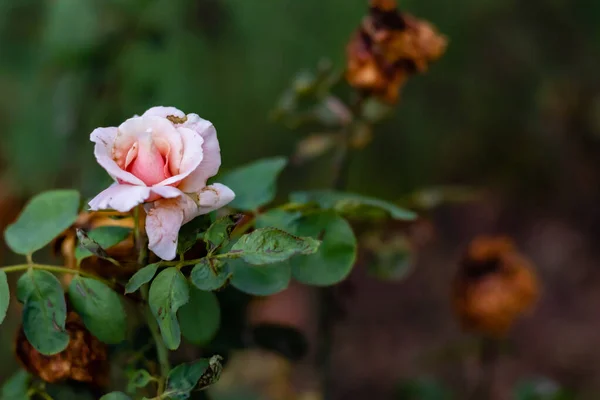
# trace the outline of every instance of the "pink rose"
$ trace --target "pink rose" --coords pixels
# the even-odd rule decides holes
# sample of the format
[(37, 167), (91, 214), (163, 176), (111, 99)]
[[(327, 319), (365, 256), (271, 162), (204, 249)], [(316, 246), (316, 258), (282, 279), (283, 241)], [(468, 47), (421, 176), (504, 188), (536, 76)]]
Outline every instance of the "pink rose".
[(91, 141), (95, 143), (94, 153), (98, 162), (116, 182), (89, 202), (90, 210), (113, 209), (124, 213), (143, 203), (147, 212), (146, 229), (149, 240), (149, 249), (164, 260), (175, 259), (179, 231), (181, 226), (198, 216), (220, 208), (232, 201), (235, 195), (228, 187), (217, 183), (207, 186), (207, 180), (218, 172), (221, 162), (220, 149), (215, 129), (211, 123), (195, 114), (186, 115), (174, 107), (153, 107), (140, 116), (136, 116), (127, 120), (118, 127), (98, 128), (91, 133)]

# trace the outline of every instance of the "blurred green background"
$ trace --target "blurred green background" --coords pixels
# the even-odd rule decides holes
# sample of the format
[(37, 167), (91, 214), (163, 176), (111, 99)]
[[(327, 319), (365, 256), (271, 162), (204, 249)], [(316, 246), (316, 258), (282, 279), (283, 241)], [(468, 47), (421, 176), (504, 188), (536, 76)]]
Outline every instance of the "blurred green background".
[[(219, 134), (225, 170), (257, 158), (291, 154), (300, 135), (268, 119), (270, 111), (298, 71), (314, 68), (322, 58), (330, 59), (338, 69), (343, 71), (345, 44), (367, 10), (366, 0), (0, 0), (0, 170), (21, 196), (56, 187), (77, 187), (90, 197), (109, 182), (109, 178), (95, 162), (88, 134), (97, 126), (114, 126), (154, 105), (174, 106), (213, 121)], [(504, 225), (519, 233), (519, 218), (551, 215), (566, 219), (591, 243), (599, 235), (600, 165), (600, 2), (573, 0), (400, 0), (400, 8), (435, 24), (449, 39), (448, 53), (425, 74), (409, 80), (394, 116), (377, 129), (372, 144), (353, 158), (349, 187), (354, 191), (393, 200), (419, 188), (447, 183), (491, 187), (513, 214)], [(329, 162), (325, 159), (286, 171), (281, 181), (284, 190), (324, 186), (328, 180), (322, 171)], [(461, 241), (453, 239), (444, 244), (447, 248)], [(439, 225), (456, 223), (456, 219), (445, 219)], [(446, 230), (447, 238), (457, 232)]]

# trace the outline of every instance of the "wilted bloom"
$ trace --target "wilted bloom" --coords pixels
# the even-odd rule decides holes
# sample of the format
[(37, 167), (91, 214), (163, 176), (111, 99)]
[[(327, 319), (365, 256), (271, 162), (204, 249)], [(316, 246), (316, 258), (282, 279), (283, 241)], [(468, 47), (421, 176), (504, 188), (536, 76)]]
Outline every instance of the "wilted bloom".
[(170, 260), (175, 257), (178, 233), (181, 226), (198, 216), (225, 206), (234, 198), (234, 193), (227, 187), (218, 183), (207, 185), (207, 180), (218, 172), (221, 162), (220, 149), (214, 126), (194, 113), (186, 115), (174, 107), (153, 107), (140, 116), (136, 116), (127, 120), (118, 127), (98, 128), (92, 132), (91, 139), (95, 144), (95, 155), (98, 162), (116, 182), (89, 203), (92, 210), (113, 209), (125, 213), (143, 202), (147, 211), (146, 226), (150, 250), (163, 259)]
[(28, 342), (22, 329), (18, 334), (16, 346), (16, 356), (26, 370), (45, 381), (51, 383), (70, 380), (92, 384), (99, 387), (105, 386), (108, 381), (108, 372), (109, 366), (106, 346), (97, 339), (86, 329), (78, 315), (72, 311), (67, 314), (66, 330), (71, 338), (66, 349), (55, 355), (47, 356), (40, 353)]
[(479, 237), (471, 242), (463, 259), (454, 286), (454, 303), (456, 311), (465, 329), (489, 336), (500, 337), (507, 333), (517, 317), (529, 309), (535, 302), (539, 295), (538, 282), (531, 263), (519, 253), (510, 239), (503, 237)]
[(408, 14), (397, 11), (395, 0), (371, 0), (369, 16), (365, 17), (360, 27), (351, 40), (347, 48), (347, 67), (346, 78), (351, 85), (373, 94), (388, 103), (395, 103), (398, 99), (400, 89), (411, 74), (425, 72), (429, 64), (441, 57), (446, 48), (447, 42), (446, 38), (438, 33), (430, 23), (418, 19)]

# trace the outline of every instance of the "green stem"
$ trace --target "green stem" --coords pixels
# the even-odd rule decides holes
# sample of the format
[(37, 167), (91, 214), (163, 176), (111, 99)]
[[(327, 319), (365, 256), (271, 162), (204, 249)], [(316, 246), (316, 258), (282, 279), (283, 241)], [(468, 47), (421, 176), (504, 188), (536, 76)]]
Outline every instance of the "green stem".
[[(148, 326), (154, 341), (157, 354), (157, 357), (160, 369), (160, 376), (158, 380), (158, 387), (157, 391), (159, 396), (164, 392), (165, 388), (166, 379), (170, 371), (169, 354), (168, 350), (164, 344), (157, 322), (148, 305), (144, 305), (144, 312)], [(148, 297), (148, 285), (144, 285), (141, 291), (143, 299), (147, 301)]]
[[(141, 294), (144, 301), (143, 308), (143, 313), (152, 336), (155, 345), (160, 371), (160, 376), (157, 381), (158, 385), (157, 391), (159, 399), (165, 389), (165, 385), (170, 369), (169, 356), (169, 352), (164, 343), (156, 320), (148, 304), (149, 290), (149, 285), (147, 284), (141, 288)], [(134, 211), (135, 231), (135, 235), (136, 245), (139, 253), (138, 258), (138, 267), (142, 268), (147, 265), (149, 256), (147, 248), (148, 244), (148, 239), (140, 222), (140, 216), (143, 211), (140, 204)]]
[(59, 273), (79, 275), (94, 279), (102, 282), (111, 287), (113, 287), (112, 283), (93, 274), (83, 271), (64, 267), (48, 265), (36, 264), (21, 264), (19, 265), (14, 265), (0, 268), (3, 271), (7, 273), (11, 272), (15, 272), (24, 271), (30, 269), (42, 270), (50, 272)]

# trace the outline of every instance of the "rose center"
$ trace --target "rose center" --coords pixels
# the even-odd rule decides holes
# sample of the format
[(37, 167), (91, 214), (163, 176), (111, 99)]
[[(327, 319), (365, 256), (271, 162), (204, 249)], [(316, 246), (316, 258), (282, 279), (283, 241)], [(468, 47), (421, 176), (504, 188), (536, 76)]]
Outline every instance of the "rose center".
[(155, 185), (172, 176), (168, 168), (166, 168), (167, 163), (166, 156), (162, 154), (154, 143), (150, 134), (140, 138), (132, 147), (127, 155), (126, 170), (131, 173), (149, 186)]

